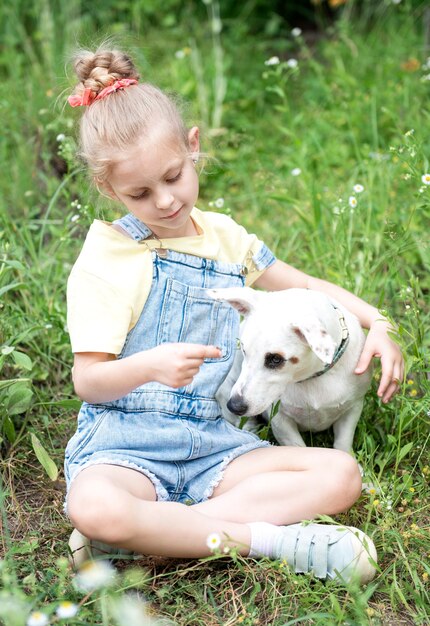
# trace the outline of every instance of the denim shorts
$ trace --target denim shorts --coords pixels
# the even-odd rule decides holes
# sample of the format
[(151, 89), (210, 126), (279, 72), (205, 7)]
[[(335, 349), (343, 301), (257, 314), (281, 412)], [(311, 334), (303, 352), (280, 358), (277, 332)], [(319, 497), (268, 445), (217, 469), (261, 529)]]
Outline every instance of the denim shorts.
[(176, 415), (160, 412), (126, 411), (109, 408), (100, 411), (100, 405), (87, 405), (79, 414), (77, 431), (66, 447), (66, 478), (69, 490), (74, 478), (85, 468), (99, 464), (117, 465), (137, 470), (149, 478), (154, 486), (158, 501), (175, 501), (191, 505), (208, 499), (222, 479), (225, 468), (233, 459), (252, 450), (270, 445), (252, 433), (236, 428), (220, 416), (205, 418)]

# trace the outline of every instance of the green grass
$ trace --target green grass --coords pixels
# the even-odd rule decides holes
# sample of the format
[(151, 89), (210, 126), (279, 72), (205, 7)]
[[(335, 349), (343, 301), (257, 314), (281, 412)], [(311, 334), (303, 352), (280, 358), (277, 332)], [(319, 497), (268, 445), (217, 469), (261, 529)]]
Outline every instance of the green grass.
[[(429, 348), (429, 187), (420, 178), (429, 171), (430, 125), (428, 106), (430, 68), (423, 69), (428, 53), (428, 20), (418, 3), (363, 2), (361, 12), (350, 1), (335, 25), (294, 40), (288, 24), (262, 37), (249, 32), (246, 19), (224, 19), (221, 34), (211, 26), (218, 6), (208, 5), (207, 18), (200, 4), (195, 18), (191, 2), (177, 19), (173, 0), (163, 16), (151, 14), (150, 3), (129, 2), (127, 9), (86, 9), (76, 0), (57, 7), (46, 0), (37, 0), (32, 10), (19, 3), (1, 9), (0, 72), (3, 84), (0, 108), (2, 113), (0, 223), (0, 421), (2, 482), (0, 502), (3, 513), (0, 571), (0, 618), (6, 626), (24, 625), (30, 609), (54, 612), (59, 599), (70, 599), (82, 606), (70, 624), (148, 623), (148, 619), (183, 625), (325, 624), (424, 625), (430, 624), (429, 505), (430, 451)], [(204, 149), (210, 157), (201, 176), (201, 209), (222, 196), (225, 209), (274, 249), (279, 257), (306, 271), (342, 285), (384, 309), (397, 321), (407, 363), (407, 379), (400, 394), (387, 406), (380, 404), (373, 389), (369, 394), (353, 445), (370, 487), (350, 512), (336, 519), (362, 528), (374, 538), (380, 557), (380, 574), (366, 589), (342, 588), (291, 575), (283, 563), (250, 562), (236, 555), (189, 562), (155, 559), (118, 563), (119, 576), (112, 589), (85, 595), (73, 586), (73, 575), (64, 559), (70, 526), (62, 513), (64, 481), (61, 469), (64, 447), (74, 429), (77, 406), (69, 375), (72, 361), (66, 328), (65, 281), (93, 217), (113, 215), (119, 210), (96, 196), (74, 158), (74, 111), (63, 105), (71, 84), (64, 77), (64, 62), (77, 40), (89, 45), (95, 31), (98, 39), (111, 34), (137, 55), (143, 76), (180, 95), (188, 104), (186, 118), (202, 126)], [(126, 617), (134, 607), (119, 605), (131, 589), (145, 598), (152, 617)], [(357, 182), (365, 186), (353, 210), (348, 201)], [(311, 445), (330, 445), (329, 436), (309, 438)], [(264, 65), (275, 54), (282, 61), (277, 65)], [(296, 70), (287, 66), (290, 57), (299, 60)]]

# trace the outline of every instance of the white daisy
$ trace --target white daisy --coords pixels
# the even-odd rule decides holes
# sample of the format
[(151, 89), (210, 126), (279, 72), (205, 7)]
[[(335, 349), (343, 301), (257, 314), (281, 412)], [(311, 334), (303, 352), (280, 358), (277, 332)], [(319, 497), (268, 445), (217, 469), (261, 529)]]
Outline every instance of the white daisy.
[(296, 177), (300, 175), (302, 172), (300, 168), (293, 168), (295, 169), (291, 170), (291, 175)]
[(426, 173), (421, 178), (422, 182), (426, 185), (430, 185), (430, 174)]
[(96, 589), (109, 586), (114, 581), (116, 574), (116, 572), (112, 565), (105, 561), (87, 561), (79, 570), (79, 571), (75, 578), (75, 583), (77, 588), (83, 591), (92, 591)]
[(357, 200), (354, 196), (350, 196), (348, 201), (349, 205), (351, 208), (355, 208), (357, 205)]
[(61, 133), (57, 135), (56, 140), (56, 141), (60, 143), (64, 141), (66, 137), (65, 134)]
[(298, 27), (296, 27), (292, 29), (291, 34), (293, 37), (297, 38), (302, 34), (302, 30)]
[(357, 185), (354, 185), (353, 189), (355, 193), (361, 193), (365, 190), (364, 189), (363, 185), (359, 184), (355, 184)]
[(209, 548), (209, 549), (213, 551), (218, 549), (220, 547), (221, 543), (221, 538), (219, 534), (217, 533), (211, 533), (207, 538), (206, 543)]
[(77, 605), (69, 601), (62, 601), (59, 605), (56, 611), (56, 615), (61, 619), (66, 619), (74, 617), (77, 613), (79, 609)]
[(49, 623), (49, 619), (47, 615), (46, 614), (39, 611), (38, 611), (31, 613), (26, 623), (26, 626), (45, 626)]
[(278, 65), (280, 62), (280, 60), (278, 56), (274, 56), (265, 61), (265, 65), (267, 66)]
[(214, 205), (217, 208), (222, 208), (224, 205), (224, 200), (223, 198), (219, 198), (215, 200)]
[(294, 69), (298, 67), (298, 62), (296, 59), (292, 58), (290, 59), (288, 59), (286, 63), (287, 67)]

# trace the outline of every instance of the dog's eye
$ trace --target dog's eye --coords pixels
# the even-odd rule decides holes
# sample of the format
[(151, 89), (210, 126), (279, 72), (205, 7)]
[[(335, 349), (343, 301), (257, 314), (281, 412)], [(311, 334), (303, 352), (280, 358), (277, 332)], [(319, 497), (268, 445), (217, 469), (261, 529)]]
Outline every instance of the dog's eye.
[(284, 364), (285, 363), (285, 359), (282, 354), (276, 353), (266, 353), (265, 358), (265, 367), (269, 368), (270, 369), (277, 369), (281, 368)]

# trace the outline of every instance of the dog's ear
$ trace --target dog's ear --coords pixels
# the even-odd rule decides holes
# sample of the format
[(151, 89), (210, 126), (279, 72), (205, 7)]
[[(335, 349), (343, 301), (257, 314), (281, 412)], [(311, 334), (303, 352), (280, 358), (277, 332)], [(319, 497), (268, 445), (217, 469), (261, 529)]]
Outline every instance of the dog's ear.
[(336, 349), (336, 343), (328, 332), (317, 318), (311, 317), (306, 317), (296, 324), (293, 324), (292, 329), (301, 341), (308, 344), (311, 349), (320, 360), (327, 364), (331, 363)]
[(239, 288), (211, 289), (207, 290), (207, 292), (213, 299), (226, 302), (238, 311), (241, 315), (245, 317), (251, 313), (257, 303), (259, 296), (258, 292), (248, 287)]

